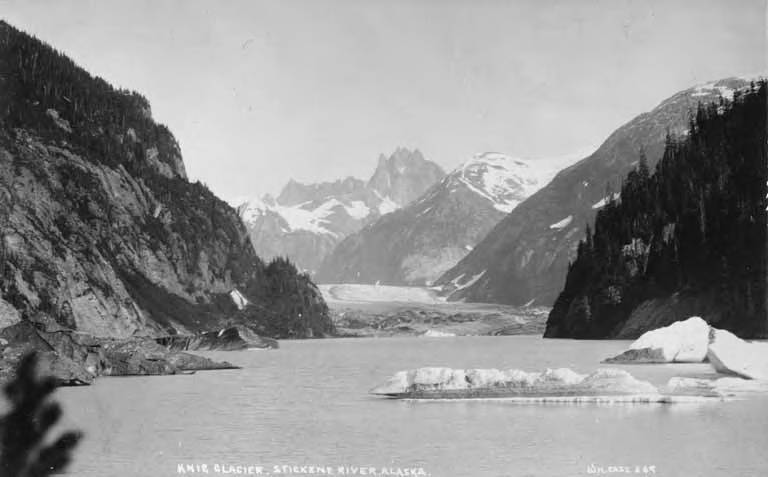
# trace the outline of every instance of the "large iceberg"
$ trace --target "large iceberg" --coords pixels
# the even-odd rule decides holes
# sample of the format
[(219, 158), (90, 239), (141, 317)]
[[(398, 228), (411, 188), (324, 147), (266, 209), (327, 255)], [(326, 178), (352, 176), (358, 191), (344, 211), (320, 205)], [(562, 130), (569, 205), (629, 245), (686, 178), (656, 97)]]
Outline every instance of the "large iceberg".
[(371, 394), (400, 398), (429, 399), (501, 398), (515, 398), (560, 401), (590, 402), (605, 399), (613, 401), (622, 400), (652, 402), (663, 401), (663, 397), (651, 383), (638, 380), (625, 371), (617, 369), (600, 369), (590, 374), (579, 374), (568, 368), (548, 369), (543, 372), (527, 372), (515, 369), (506, 370), (490, 369), (455, 369), (440, 367), (427, 367), (397, 372), (383, 384), (372, 389)]
[(761, 380), (768, 380), (768, 343), (750, 343), (739, 338), (727, 331), (713, 328), (707, 354), (709, 361), (716, 371), (720, 373), (734, 375), (750, 379)]
[(617, 356), (604, 361), (608, 363), (659, 363), (682, 362), (702, 362), (708, 360), (717, 373), (735, 375), (743, 378), (768, 381), (768, 343), (747, 342), (727, 331), (710, 327), (701, 317), (693, 317), (684, 321), (676, 322), (669, 326), (646, 332), (637, 340), (631, 344), (628, 350)]
[(707, 355), (710, 327), (701, 317), (692, 317), (687, 320), (676, 322), (668, 326), (646, 332), (630, 345), (628, 350), (621, 354), (605, 361), (609, 363), (659, 363), (682, 362), (702, 362)]

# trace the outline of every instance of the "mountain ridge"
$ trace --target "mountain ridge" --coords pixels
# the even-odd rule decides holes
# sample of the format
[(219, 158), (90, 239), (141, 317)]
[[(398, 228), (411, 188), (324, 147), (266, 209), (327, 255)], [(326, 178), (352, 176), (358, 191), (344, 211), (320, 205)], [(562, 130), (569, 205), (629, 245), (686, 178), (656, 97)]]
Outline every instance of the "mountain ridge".
[(237, 208), (248, 228), (257, 252), (266, 257), (287, 256), (297, 263), (299, 267), (311, 271), (316, 270), (324, 257), (344, 238), (380, 217), (400, 208), (416, 198), (446, 174), (436, 163), (426, 159), (418, 149), (410, 150), (399, 146), (390, 156), (380, 155), (375, 170), (367, 181), (350, 176), (336, 181), (304, 184), (292, 179), (286, 184), (276, 198), (266, 195), (259, 199), (246, 201)]
[(593, 226), (579, 243), (576, 258), (569, 266), (564, 286), (549, 316), (545, 337), (567, 338), (636, 338), (645, 331), (665, 326), (693, 315), (700, 316), (708, 323), (749, 338), (764, 338), (768, 332), (766, 233), (768, 229), (768, 183), (766, 143), (766, 82), (762, 81), (728, 100), (699, 106), (685, 136), (666, 138), (663, 158), (652, 173), (644, 157), (622, 182), (621, 200), (610, 200), (598, 213)]
[(455, 169), (407, 207), (384, 216), (343, 240), (321, 265), (315, 278), (322, 283), (380, 283), (390, 285), (428, 285), (470, 251), (487, 231), (537, 188), (543, 186), (554, 173), (552, 169), (536, 170), (528, 162), (499, 153), (489, 152), (476, 154)]
[[(728, 78), (698, 85), (679, 92), (662, 101), (653, 110), (640, 114), (615, 130), (592, 154), (559, 172), (547, 186), (537, 191), (495, 226), (470, 253), (438, 279), (436, 284), (443, 287), (449, 299), (522, 305), (530, 303), (549, 305), (554, 301), (563, 282), (568, 263), (575, 255), (577, 245), (586, 224), (591, 223), (598, 209), (616, 192), (623, 178), (639, 160), (640, 152), (644, 151), (652, 168), (663, 153), (666, 134), (680, 135), (686, 132), (690, 113), (700, 101), (717, 100), (722, 95), (731, 96), (735, 90), (749, 86), (749, 81), (741, 78)], [(473, 285), (458, 288), (452, 283), (483, 274)]]

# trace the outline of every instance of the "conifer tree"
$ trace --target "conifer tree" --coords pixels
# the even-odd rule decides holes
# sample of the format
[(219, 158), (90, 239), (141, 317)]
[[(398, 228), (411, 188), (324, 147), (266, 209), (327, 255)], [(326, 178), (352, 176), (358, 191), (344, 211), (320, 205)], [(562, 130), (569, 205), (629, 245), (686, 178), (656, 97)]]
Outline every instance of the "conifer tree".
[(70, 462), (72, 452), (82, 437), (79, 432), (64, 432), (50, 444), (46, 444), (46, 438), (61, 416), (61, 410), (58, 404), (47, 401), (56, 386), (53, 378), (39, 378), (36, 371), (38, 358), (34, 353), (30, 353), (20, 362), (15, 379), (5, 386), (5, 393), (12, 406), (11, 410), (0, 420), (0, 474), (4, 477), (44, 477), (61, 472)]

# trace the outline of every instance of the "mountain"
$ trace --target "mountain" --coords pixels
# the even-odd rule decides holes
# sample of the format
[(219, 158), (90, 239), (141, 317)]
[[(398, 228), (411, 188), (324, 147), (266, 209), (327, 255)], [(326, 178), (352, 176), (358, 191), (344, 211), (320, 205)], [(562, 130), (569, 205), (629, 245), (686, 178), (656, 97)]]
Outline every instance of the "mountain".
[(651, 111), (639, 115), (613, 132), (596, 151), (584, 159), (558, 173), (551, 182), (517, 207), (491, 230), (485, 238), (465, 257), (437, 281), (449, 299), (519, 305), (532, 303), (551, 306), (563, 286), (569, 262), (575, 258), (578, 244), (585, 232), (585, 224), (593, 223), (596, 213), (613, 198), (618, 198), (619, 188), (625, 176), (636, 166), (643, 150), (650, 167), (654, 167), (663, 154), (667, 133), (678, 136), (687, 133), (690, 116), (699, 104), (732, 97), (734, 91), (749, 86), (749, 79), (731, 78), (697, 86), (678, 93), (667, 99)]
[(680, 138), (668, 137), (663, 156), (652, 174), (644, 157), (623, 182), (620, 201), (611, 200), (598, 213), (593, 227), (578, 244), (577, 256), (568, 269), (564, 288), (558, 297), (548, 319), (545, 337), (569, 338), (634, 338), (645, 332), (697, 314), (711, 324), (749, 338), (765, 338), (768, 334), (767, 284), (768, 180), (767, 124), (766, 119), (767, 83), (763, 81), (729, 101), (701, 105), (690, 123), (688, 134)]
[(188, 182), (178, 144), (167, 128), (153, 121), (148, 101), (136, 92), (119, 90), (75, 65), (70, 59), (40, 41), (0, 21), (0, 323), (5, 326), (44, 313), (65, 327), (102, 337), (153, 336), (220, 329), (236, 318), (266, 332), (298, 313), (304, 320), (300, 327), (283, 331), (289, 335), (320, 335), (332, 329), (322, 295), (311, 281), (286, 262), (265, 264), (254, 251), (245, 228), (236, 211), (199, 182)]
[(288, 257), (300, 267), (311, 272), (316, 271), (321, 262), (342, 239), (383, 215), (408, 204), (445, 176), (444, 171), (435, 163), (425, 159), (420, 151), (399, 148), (388, 157), (381, 155), (374, 173), (367, 182), (351, 177), (341, 180), (316, 184), (302, 184), (292, 180), (287, 183), (276, 199), (266, 194), (263, 198), (243, 202), (239, 209), (241, 215), (248, 228), (257, 253), (268, 258), (283, 256)]
[(486, 233), (509, 212), (548, 181), (555, 174), (551, 168), (537, 169), (530, 163), (498, 153), (489, 152), (476, 155), (432, 187), (421, 197), (405, 208), (384, 216), (341, 242), (321, 266), (316, 276), (318, 283), (378, 283), (396, 285), (418, 285), (429, 284), (465, 256)]

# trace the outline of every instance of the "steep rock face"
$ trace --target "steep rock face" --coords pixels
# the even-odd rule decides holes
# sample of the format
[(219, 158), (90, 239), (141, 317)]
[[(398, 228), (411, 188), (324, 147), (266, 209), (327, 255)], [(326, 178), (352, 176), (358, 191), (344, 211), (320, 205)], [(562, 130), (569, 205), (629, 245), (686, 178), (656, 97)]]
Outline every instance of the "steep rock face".
[(627, 337), (696, 314), (710, 324), (745, 337), (768, 337), (768, 311), (766, 300), (768, 221), (768, 157), (766, 153), (766, 82), (762, 81), (738, 95), (730, 102), (701, 105), (690, 123), (690, 133), (683, 138), (667, 140), (664, 155), (652, 173), (644, 160), (625, 178), (621, 191), (621, 201), (610, 201), (597, 215), (593, 228), (578, 245), (576, 258), (569, 267), (564, 286), (548, 318), (545, 337), (598, 338)]
[(342, 239), (383, 215), (398, 209), (414, 200), (445, 175), (438, 165), (425, 159), (420, 151), (399, 148), (389, 157), (381, 155), (376, 169), (368, 182), (350, 177), (338, 181), (315, 184), (302, 184), (292, 180), (284, 187), (276, 199), (270, 196), (244, 201), (238, 208), (247, 226), (258, 255), (266, 258), (287, 257), (296, 263), (298, 267), (311, 273), (317, 270), (321, 262)]
[[(0, 21), (0, 145), (0, 298), (22, 314), (46, 312), (66, 326), (98, 336), (162, 335), (219, 329), (237, 308), (227, 294), (238, 288), (253, 305), (270, 307), (281, 298), (269, 289), (265, 265), (255, 253), (237, 212), (199, 183), (188, 183), (177, 143), (166, 127), (153, 122), (147, 101), (137, 94), (115, 89), (99, 78), (95, 78), (46, 45)], [(314, 287), (307, 287), (306, 292), (322, 299)]]
[(70, 386), (91, 384), (96, 377), (102, 376), (157, 375), (176, 374), (186, 371), (218, 369), (233, 369), (237, 367), (225, 362), (215, 362), (207, 358), (175, 350), (170, 350), (147, 338), (135, 338), (120, 340), (108, 338), (96, 338), (87, 334), (65, 329), (55, 324), (25, 320), (0, 330), (0, 384), (8, 381), (17, 365), (24, 355), (30, 352), (37, 352), (39, 359), (38, 368), (43, 374), (52, 376), (58, 385)]
[(667, 132), (677, 136), (687, 133), (689, 117), (698, 104), (731, 97), (736, 89), (748, 87), (750, 80), (731, 78), (698, 86), (678, 93), (664, 101), (650, 112), (641, 114), (618, 129), (590, 156), (560, 172), (551, 182), (513, 210), (462, 260), (438, 280), (439, 285), (448, 285), (459, 277), (481, 277), (471, 285), (452, 293), (451, 299), (481, 302), (493, 302), (520, 305), (530, 302), (543, 305), (552, 304), (563, 285), (568, 264), (575, 256), (577, 246), (585, 231), (585, 224), (592, 223), (597, 212), (613, 199), (618, 199), (618, 190), (625, 175), (635, 167), (643, 150), (651, 168), (661, 159)]
[[(477, 155), (452, 172), (409, 206), (383, 217), (344, 240), (322, 264), (315, 278), (322, 283), (377, 283), (397, 285), (422, 285), (431, 283), (466, 255), (498, 221), (536, 190), (544, 185), (553, 174), (550, 170), (539, 170), (533, 164), (498, 153), (484, 153)], [(457, 288), (466, 285), (473, 277), (464, 276), (452, 283)]]
[(387, 158), (383, 154), (379, 156), (377, 167), (366, 185), (381, 201), (377, 208), (380, 214), (386, 214), (393, 205), (401, 207), (411, 202), (420, 196), (428, 189), (445, 176), (445, 172), (436, 164), (425, 159), (419, 150), (410, 151), (404, 148), (398, 148)]

